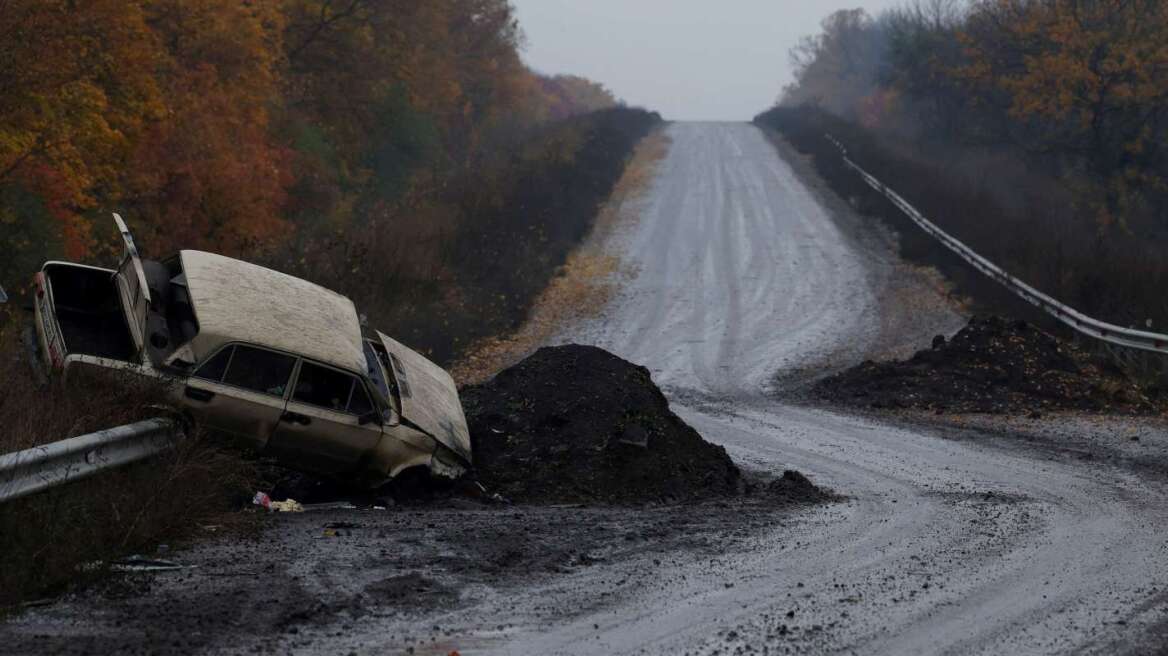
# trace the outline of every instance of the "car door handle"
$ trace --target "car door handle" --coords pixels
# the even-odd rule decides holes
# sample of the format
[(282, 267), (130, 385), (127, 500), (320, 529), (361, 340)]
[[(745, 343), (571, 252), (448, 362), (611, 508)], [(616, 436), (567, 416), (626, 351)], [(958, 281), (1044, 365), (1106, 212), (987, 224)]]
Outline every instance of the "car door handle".
[(184, 393), (187, 398), (202, 402), (209, 402), (214, 398), (215, 393), (210, 391), (187, 386)]
[(306, 426), (311, 424), (311, 418), (307, 416), (292, 412), (285, 412), (280, 419), (283, 422), (305, 425)]

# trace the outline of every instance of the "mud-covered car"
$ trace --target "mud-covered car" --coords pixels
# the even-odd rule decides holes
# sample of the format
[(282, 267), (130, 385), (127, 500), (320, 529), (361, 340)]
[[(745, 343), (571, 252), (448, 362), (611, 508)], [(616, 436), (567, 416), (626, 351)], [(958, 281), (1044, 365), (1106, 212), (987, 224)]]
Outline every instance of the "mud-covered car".
[(51, 370), (65, 371), (80, 367), (119, 370), (166, 381), (177, 404), (201, 425), (232, 436), (294, 468), (377, 485), (412, 467), (426, 467), (436, 476), (457, 477), (471, 462), (469, 434), (456, 387), (449, 374), (421, 355), (380, 332), (365, 334), (352, 300), (313, 283), (257, 265), (211, 253), (187, 250), (162, 261), (142, 260), (121, 217), (114, 215), (126, 249), (116, 270), (62, 262), (48, 261), (35, 276), (35, 324), (41, 357)]

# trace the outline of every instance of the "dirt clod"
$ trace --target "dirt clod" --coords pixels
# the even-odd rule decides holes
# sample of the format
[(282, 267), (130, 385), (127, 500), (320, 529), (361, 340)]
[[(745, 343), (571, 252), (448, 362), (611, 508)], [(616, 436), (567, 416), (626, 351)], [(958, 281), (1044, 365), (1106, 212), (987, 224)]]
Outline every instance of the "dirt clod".
[(819, 503), (829, 501), (834, 497), (832, 493), (816, 486), (802, 474), (793, 470), (786, 470), (781, 477), (773, 480), (766, 487), (766, 494), (771, 498), (788, 503)]
[(920, 351), (907, 361), (867, 362), (817, 383), (813, 389), (814, 396), (839, 403), (882, 409), (916, 409), (958, 413), (1025, 413), (1037, 419), (1047, 410), (1071, 410), (1136, 414), (1154, 411), (1154, 406), (1135, 384), (1121, 373), (1078, 348), (1024, 322), (992, 316), (972, 318), (968, 325), (951, 338), (935, 337), (930, 349)]
[(480, 481), (489, 489), (515, 501), (552, 502), (616, 502), (635, 503), (690, 500), (737, 494), (741, 487), (739, 471), (722, 447), (710, 444), (669, 409), (669, 403), (651, 379), (648, 370), (594, 347), (570, 345), (544, 348), (484, 384), (463, 389), (461, 393), (472, 438), (475, 466)]

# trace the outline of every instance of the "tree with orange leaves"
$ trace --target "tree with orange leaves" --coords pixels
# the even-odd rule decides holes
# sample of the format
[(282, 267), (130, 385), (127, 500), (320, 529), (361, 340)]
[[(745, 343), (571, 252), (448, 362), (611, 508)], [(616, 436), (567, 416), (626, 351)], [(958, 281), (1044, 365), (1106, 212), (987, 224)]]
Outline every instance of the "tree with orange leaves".
[(0, 237), (6, 247), (3, 260), (24, 266), (23, 253), (43, 253), (44, 243), (29, 243), (28, 234), (51, 240), (68, 258), (86, 258), (95, 244), (85, 213), (96, 204), (96, 196), (117, 191), (120, 166), (147, 122), (163, 114), (162, 98), (153, 75), (159, 49), (139, 5), (121, 0), (95, 0), (79, 3), (57, 0), (13, 0), (0, 5)]
[(1085, 173), (1091, 187), (1085, 194), (1096, 208), (1102, 227), (1120, 223), (1144, 190), (1164, 190), (1165, 135), (1168, 128), (1168, 5), (1158, 0), (984, 0), (976, 5), (962, 33), (969, 61), (960, 74), (986, 94), (1004, 93), (1008, 114), (1019, 125), (1013, 133), (1033, 149), (1060, 156)]
[(142, 219), (152, 246), (160, 252), (175, 247), (198, 247), (236, 254), (283, 237), (288, 227), (283, 215), (286, 191), (292, 180), (291, 152), (270, 138), (271, 109), (281, 102), (278, 87), (283, 18), (276, 1), (258, 0), (242, 3), (235, 0), (149, 0), (145, 3), (147, 20), (162, 44), (160, 84), (167, 100), (165, 119), (153, 122), (140, 140), (125, 171), (129, 216)]

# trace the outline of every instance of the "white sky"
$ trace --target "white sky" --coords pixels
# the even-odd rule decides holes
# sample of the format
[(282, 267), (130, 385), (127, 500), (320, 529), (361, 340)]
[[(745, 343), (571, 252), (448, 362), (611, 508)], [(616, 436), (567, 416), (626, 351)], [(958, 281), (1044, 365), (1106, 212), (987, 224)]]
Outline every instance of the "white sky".
[(630, 104), (656, 110), (671, 120), (748, 120), (771, 105), (791, 77), (787, 54), (801, 36), (816, 33), (821, 19), (837, 9), (861, 6), (874, 15), (882, 9), (900, 4), (900, 0), (805, 1), (785, 0), (512, 0), (528, 42), (523, 56), (530, 66), (543, 73), (573, 73), (601, 82)]

